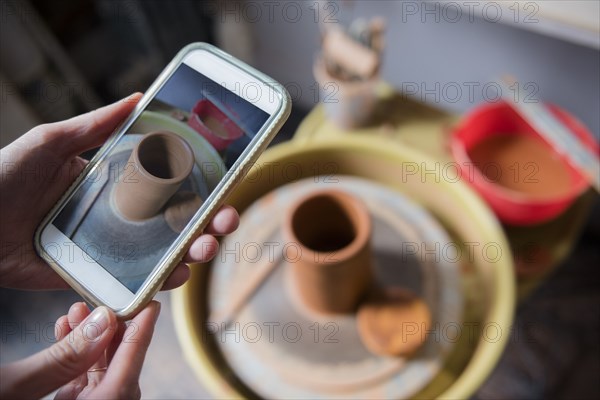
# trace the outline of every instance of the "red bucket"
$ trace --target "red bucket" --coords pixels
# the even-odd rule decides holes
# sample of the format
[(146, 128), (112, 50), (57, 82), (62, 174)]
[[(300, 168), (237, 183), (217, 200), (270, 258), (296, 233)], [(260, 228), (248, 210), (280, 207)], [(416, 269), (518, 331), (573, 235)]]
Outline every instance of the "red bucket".
[(207, 99), (202, 99), (196, 103), (192, 110), (188, 123), (191, 127), (199, 133), (218, 151), (224, 150), (231, 143), (241, 137), (244, 133), (241, 128), (216, 106)]
[[(589, 187), (587, 180), (580, 172), (569, 164), (566, 158), (544, 139), (508, 104), (503, 102), (481, 105), (462, 120), (454, 131), (451, 140), (451, 152), (460, 169), (462, 178), (468, 180), (493, 209), (501, 221), (514, 225), (531, 225), (547, 221), (559, 215), (580, 195)], [(589, 131), (574, 117), (557, 106), (547, 105), (548, 109), (589, 149), (598, 154), (598, 145)]]

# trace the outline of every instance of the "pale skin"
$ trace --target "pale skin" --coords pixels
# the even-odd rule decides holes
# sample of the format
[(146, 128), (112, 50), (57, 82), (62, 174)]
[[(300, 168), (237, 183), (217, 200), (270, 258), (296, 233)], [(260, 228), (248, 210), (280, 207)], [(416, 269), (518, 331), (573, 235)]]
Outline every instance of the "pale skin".
[[(102, 144), (133, 109), (142, 95), (138, 93), (113, 104), (68, 120), (36, 127), (1, 150), (0, 210), (2, 222), (0, 226), (0, 286), (21, 289), (60, 289), (69, 287), (34, 251), (33, 240), (35, 230), (43, 218), (83, 169), (87, 162), (78, 155)], [(138, 379), (160, 309), (160, 303), (153, 301), (131, 321), (128, 333), (123, 322), (118, 322), (113, 312), (103, 306), (95, 309), (92, 314), (84, 303), (76, 303), (56, 323), (56, 343), (46, 350), (20, 361), (4, 366), (0, 370), (0, 398), (31, 398), (40, 397), (60, 388), (56, 398), (140, 398)], [(190, 270), (186, 263), (210, 261), (219, 249), (215, 236), (230, 234), (238, 227), (239, 219), (236, 209), (224, 205), (213, 218), (203, 233), (193, 243), (184, 258), (164, 284), (163, 289), (170, 289), (181, 285), (189, 278)]]

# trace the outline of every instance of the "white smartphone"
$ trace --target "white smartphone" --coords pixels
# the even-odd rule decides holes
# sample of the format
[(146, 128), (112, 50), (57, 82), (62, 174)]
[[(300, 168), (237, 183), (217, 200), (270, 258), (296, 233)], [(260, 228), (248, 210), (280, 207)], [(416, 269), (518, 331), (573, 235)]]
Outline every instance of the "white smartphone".
[(98, 152), (80, 176), (43, 221), (36, 233), (35, 242), (38, 253), (76, 290), (91, 304), (110, 306), (123, 320), (132, 317), (149, 302), (178, 263), (189, 247), (238, 182), (254, 163), (288, 117), (291, 105), (288, 94), (282, 85), (213, 46), (203, 43), (194, 43), (181, 50), (144, 95), (132, 113)]

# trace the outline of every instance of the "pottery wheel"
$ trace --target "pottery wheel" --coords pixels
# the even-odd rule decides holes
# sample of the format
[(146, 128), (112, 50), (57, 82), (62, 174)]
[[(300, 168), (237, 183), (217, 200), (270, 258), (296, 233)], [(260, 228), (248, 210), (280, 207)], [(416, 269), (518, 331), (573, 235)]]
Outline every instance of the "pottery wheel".
[[(458, 265), (441, 258), (437, 260), (424, 253), (451, 242), (443, 228), (423, 209), (399, 193), (365, 179), (340, 176), (336, 184), (325, 184), (320, 177), (307, 179), (281, 187), (257, 201), (243, 214), (240, 228), (221, 243), (220, 252), (213, 263), (209, 292), (210, 312), (218, 311), (271, 259), (280, 260), (256, 292), (228, 325), (222, 327), (218, 321), (207, 321), (207, 328), (214, 331), (217, 344), (231, 368), (253, 391), (265, 398), (291, 397), (298, 398), (335, 398), (360, 397), (406, 398), (422, 389), (440, 370), (444, 360), (451, 350), (455, 338), (441, 332), (450, 325), (458, 326), (462, 318), (463, 302)], [(432, 331), (419, 351), (409, 359), (373, 355), (362, 344), (356, 325), (356, 314), (336, 316), (317, 314), (305, 308), (295, 291), (285, 260), (280, 257), (284, 244), (279, 227), (287, 207), (297, 197), (328, 186), (354, 195), (364, 201), (370, 212), (373, 223), (372, 245), (376, 279), (381, 285), (396, 285), (408, 288), (424, 299), (432, 312)]]
[[(140, 134), (125, 134), (112, 150), (110, 156), (100, 165), (97, 173), (90, 176), (74, 197), (65, 208), (70, 217), (64, 221), (64, 233), (110, 273), (122, 281), (126, 287), (135, 292), (162, 257), (167, 249), (179, 235), (167, 225), (162, 212), (152, 218), (138, 222), (126, 220), (119, 214), (113, 201), (112, 193), (135, 145), (144, 136)], [(197, 161), (192, 171), (177, 192), (194, 192), (204, 200), (212, 189), (208, 187)]]

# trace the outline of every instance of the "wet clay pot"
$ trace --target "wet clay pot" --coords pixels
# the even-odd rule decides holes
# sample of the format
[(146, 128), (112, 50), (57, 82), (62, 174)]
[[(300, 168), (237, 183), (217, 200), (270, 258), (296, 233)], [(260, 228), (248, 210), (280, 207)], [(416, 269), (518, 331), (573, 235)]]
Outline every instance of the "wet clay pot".
[(178, 189), (191, 172), (194, 164), (194, 155), (190, 146), (180, 135), (167, 131), (159, 131), (146, 134), (134, 148), (117, 184), (113, 193), (116, 207), (122, 216), (129, 220), (138, 221), (150, 218), (158, 214), (161, 209)]
[(371, 233), (371, 220), (365, 205), (357, 199), (341, 191), (333, 190), (319, 190), (301, 198), (290, 207), (283, 228), (283, 234), (286, 240), (285, 257), (292, 274), (294, 284), (301, 301), (310, 309), (322, 313), (344, 313), (353, 312), (369, 287), (372, 280), (370, 237)]
[(319, 84), (321, 98), (327, 118), (338, 126), (343, 129), (352, 129), (367, 125), (370, 123), (377, 104), (376, 89), (378, 81), (377, 75), (367, 79), (345, 80), (335, 76), (329, 72), (322, 57), (318, 57), (314, 64), (313, 72), (316, 80)]
[(423, 345), (431, 326), (431, 312), (425, 301), (407, 289), (399, 287), (388, 287), (372, 291), (366, 300), (359, 307), (357, 318), (358, 329), (362, 342), (372, 353), (384, 356), (411, 356)]

